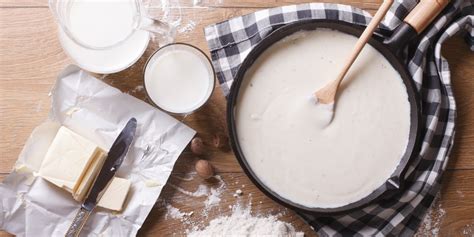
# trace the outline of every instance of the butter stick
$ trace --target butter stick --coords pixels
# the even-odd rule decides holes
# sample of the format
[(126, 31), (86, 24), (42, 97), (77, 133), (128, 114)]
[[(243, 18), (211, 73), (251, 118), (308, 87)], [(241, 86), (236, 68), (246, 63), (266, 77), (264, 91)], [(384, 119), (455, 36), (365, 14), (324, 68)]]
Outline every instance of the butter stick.
[(103, 152), (97, 145), (65, 127), (61, 127), (55, 137), (47, 152), (39, 170), (39, 175), (45, 179), (59, 187), (72, 192), (78, 188), (83, 177), (97, 153)]

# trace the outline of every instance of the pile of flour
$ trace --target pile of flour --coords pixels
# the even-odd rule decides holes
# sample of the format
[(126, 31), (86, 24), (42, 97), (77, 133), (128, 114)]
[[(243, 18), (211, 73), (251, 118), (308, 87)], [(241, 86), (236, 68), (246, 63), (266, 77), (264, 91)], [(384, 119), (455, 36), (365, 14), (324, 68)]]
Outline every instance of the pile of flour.
[(250, 212), (250, 208), (244, 209), (237, 205), (232, 208), (233, 210), (232, 215), (219, 217), (211, 221), (207, 227), (200, 229), (194, 228), (188, 232), (188, 237), (197, 237), (228, 236), (256, 236), (301, 237), (305, 234), (301, 232), (296, 232), (294, 227), (290, 224), (285, 222), (279, 221), (276, 216), (271, 215), (265, 216), (252, 216)]
[[(252, 204), (251, 199), (243, 208), (240, 203), (228, 206), (232, 211), (230, 216), (220, 215), (210, 222), (208, 226), (204, 228), (204, 222), (206, 218), (200, 218), (196, 219), (193, 211), (185, 212), (173, 206), (167, 200), (161, 200), (157, 204), (166, 208), (166, 212), (165, 219), (169, 218), (178, 220), (189, 228), (186, 232), (187, 236), (195, 237), (206, 236), (204, 237), (223, 236), (239, 236), (259, 237), (263, 236), (280, 237), (295, 237), (304, 236), (303, 232), (296, 232), (295, 228), (290, 224), (278, 220), (279, 215), (252, 215), (251, 210)], [(227, 185), (219, 175), (213, 176), (218, 182), (211, 187), (202, 183), (193, 191), (189, 191), (171, 183), (167, 184), (172, 188), (185, 195), (192, 198), (205, 198), (203, 201), (204, 207), (198, 216), (208, 217), (209, 211), (214, 208), (218, 208), (220, 213), (219, 204), (224, 193), (227, 189)], [(244, 194), (241, 189), (237, 189), (233, 195), (236, 201), (240, 200)], [(172, 176), (175, 178), (185, 181), (192, 181), (195, 175), (194, 173), (186, 177)], [(250, 192), (248, 198), (252, 197)], [(242, 189), (246, 186), (242, 184)]]

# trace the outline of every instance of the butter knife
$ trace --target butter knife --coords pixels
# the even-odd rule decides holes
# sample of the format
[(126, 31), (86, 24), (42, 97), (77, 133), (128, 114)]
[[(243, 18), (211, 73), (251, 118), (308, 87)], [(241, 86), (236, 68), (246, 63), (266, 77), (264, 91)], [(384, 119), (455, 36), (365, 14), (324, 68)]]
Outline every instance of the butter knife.
[(102, 167), (98, 175), (91, 188), (89, 193), (65, 235), (67, 237), (77, 237), (80, 233), (90, 215), (96, 206), (97, 203), (100, 199), (106, 188), (114, 176), (117, 170), (121, 165), (132, 142), (134, 137), (137, 125), (137, 121), (135, 118), (131, 118), (114, 142)]

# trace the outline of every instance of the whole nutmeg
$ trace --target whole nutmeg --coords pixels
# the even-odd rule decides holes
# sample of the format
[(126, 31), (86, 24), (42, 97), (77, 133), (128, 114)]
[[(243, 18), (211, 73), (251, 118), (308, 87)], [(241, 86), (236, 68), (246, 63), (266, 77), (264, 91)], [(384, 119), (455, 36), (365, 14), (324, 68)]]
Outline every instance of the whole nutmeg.
[(206, 179), (207, 179), (213, 176), (214, 174), (214, 169), (210, 163), (208, 161), (204, 160), (198, 160), (195, 165), (195, 169), (198, 175), (203, 178)]
[(201, 138), (199, 137), (194, 137), (196, 138), (192, 139), (190, 147), (192, 152), (197, 155), (203, 155), (205, 152), (205, 147)]

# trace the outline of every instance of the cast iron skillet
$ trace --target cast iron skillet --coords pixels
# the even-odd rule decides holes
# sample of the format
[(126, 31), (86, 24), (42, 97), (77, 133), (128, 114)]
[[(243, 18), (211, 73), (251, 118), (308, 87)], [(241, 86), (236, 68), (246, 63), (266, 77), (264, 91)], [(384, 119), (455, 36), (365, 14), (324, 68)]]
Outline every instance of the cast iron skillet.
[(260, 181), (247, 162), (240, 146), (235, 122), (236, 107), (241, 86), (247, 71), (264, 51), (272, 45), (283, 38), (296, 32), (304, 30), (306, 31), (321, 28), (328, 28), (359, 37), (363, 31), (362, 27), (338, 21), (322, 20), (305, 20), (286, 25), (274, 31), (253, 48), (241, 65), (235, 77), (228, 97), (227, 112), (227, 122), (229, 130), (231, 144), (238, 161), (243, 169), (257, 187), (267, 195), (279, 203), (292, 209), (303, 212), (314, 214), (340, 214), (356, 208), (359, 208), (381, 198), (385, 198), (397, 193), (402, 183), (399, 177), (403, 177), (406, 166), (411, 157), (417, 154), (416, 149), (418, 145), (420, 134), (421, 121), (420, 114), (420, 101), (414, 83), (403, 62), (401, 62), (397, 56), (397, 50), (406, 44), (406, 42), (415, 37), (417, 33), (410, 25), (403, 23), (396, 31), (389, 40), (383, 42), (380, 37), (374, 36), (370, 39), (368, 43), (381, 53), (390, 63), (394, 69), (398, 71), (406, 87), (410, 106), (410, 116), (411, 121), (408, 145), (401, 161), (390, 179), (368, 196), (356, 202), (341, 207), (333, 208), (310, 208), (291, 201), (282, 197), (273, 191)]

